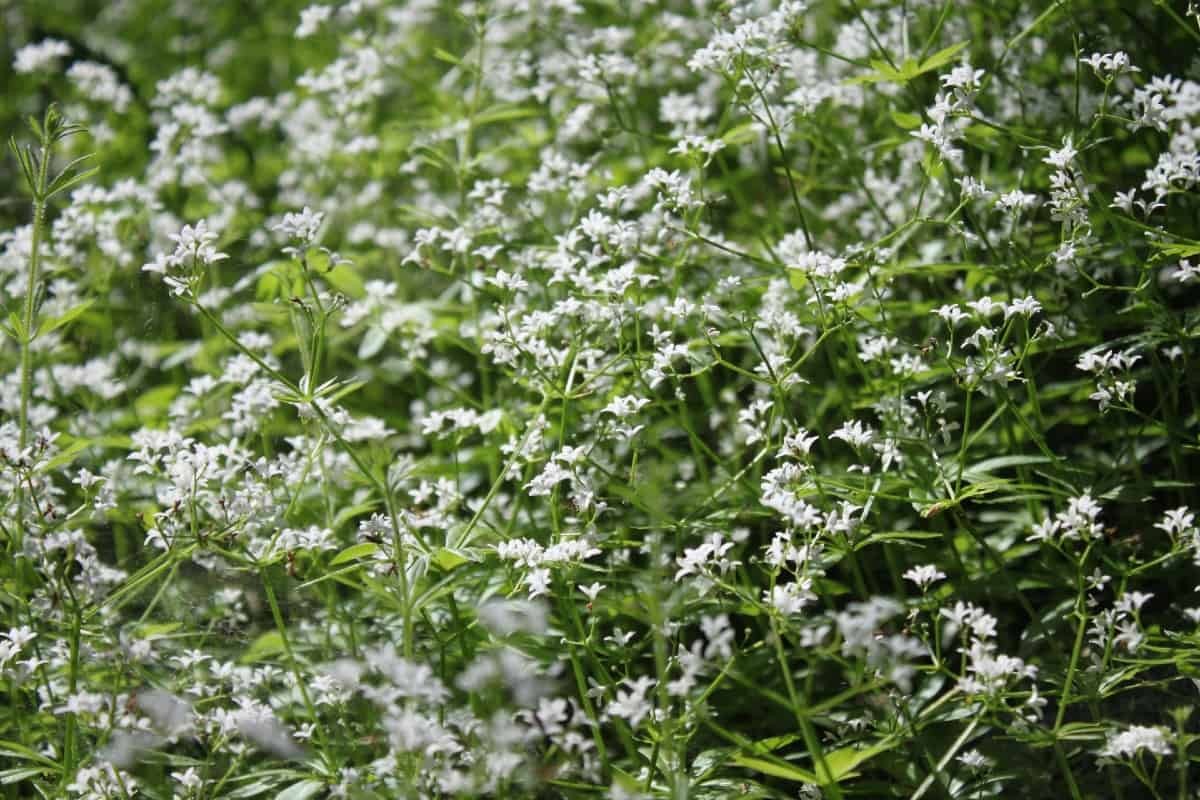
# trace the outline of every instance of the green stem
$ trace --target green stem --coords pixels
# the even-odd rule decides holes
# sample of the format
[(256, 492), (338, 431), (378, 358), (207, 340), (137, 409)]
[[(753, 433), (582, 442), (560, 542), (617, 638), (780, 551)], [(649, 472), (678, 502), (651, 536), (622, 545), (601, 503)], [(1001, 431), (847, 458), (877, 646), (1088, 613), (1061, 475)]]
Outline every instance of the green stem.
[[(47, 126), (42, 126), (41, 153), (36, 179), (36, 185), (30, 187), (34, 197), (30, 255), (25, 293), (20, 344), (20, 389), (18, 445), (19, 457), (23, 459), (23, 454), (29, 439), (29, 410), (32, 392), (32, 345), (34, 337), (36, 309), (36, 292), (40, 269), (40, 247), (44, 231), (46, 207), (45, 187), (51, 152), (51, 142), (47, 134)], [(23, 510), (24, 490), (18, 481), (16, 492), (16, 523), (13, 551), (14, 557), (24, 551), (25, 523)]]
[(280, 636), (282, 646), (286, 655), (295, 681), (310, 719), (314, 725), (314, 735), (320, 746), (321, 755), (324, 759), (328, 751), (323, 729), (320, 723), (314, 706), (309, 695), (304, 677), (300, 672), (299, 665), (287, 634), (287, 629), (272, 585), (265, 567), (260, 567), (260, 574), (276, 628)]
[(806, 710), (808, 704), (799, 697), (783, 648), (782, 637), (775, 618), (772, 614), (770, 623), (778, 662), (785, 682), (791, 706), (806, 746), (813, 758), (816, 774), (821, 784), (822, 789), (828, 793), (832, 800), (842, 800), (842, 794), (839, 786), (825, 759), (823, 749)]
[(919, 800), (933, 784), (939, 774), (944, 771), (946, 767), (960, 749), (964, 746), (979, 724), (980, 718), (976, 716), (938, 762), (934, 771), (930, 773), (910, 798), (910, 800)]

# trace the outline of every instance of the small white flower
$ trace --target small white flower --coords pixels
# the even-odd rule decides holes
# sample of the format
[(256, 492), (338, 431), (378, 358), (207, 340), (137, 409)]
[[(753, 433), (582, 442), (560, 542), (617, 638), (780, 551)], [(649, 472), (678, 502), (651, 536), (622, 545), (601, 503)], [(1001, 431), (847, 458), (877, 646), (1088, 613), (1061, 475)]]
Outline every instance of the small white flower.
[(299, 24), (295, 31), (295, 37), (299, 39), (310, 37), (319, 31), (320, 26), (330, 18), (334, 10), (332, 6), (322, 5), (311, 5), (301, 11)]
[(587, 597), (589, 605), (595, 602), (596, 598), (601, 591), (607, 587), (599, 582), (595, 582), (589, 585), (581, 585), (577, 587), (579, 591)]
[(58, 61), (71, 54), (71, 48), (65, 41), (49, 38), (34, 44), (30, 44), (20, 48), (16, 53), (12, 68), (19, 73), (29, 73), (57, 68)]
[(316, 238), (319, 229), (324, 219), (324, 213), (315, 212), (306, 206), (299, 212), (287, 212), (280, 221), (271, 227), (273, 231), (281, 233), (286, 237), (304, 244), (311, 244)]
[(1110, 734), (1103, 749), (1098, 752), (1101, 756), (1113, 758), (1130, 758), (1143, 751), (1148, 751), (1157, 756), (1167, 756), (1173, 751), (1162, 728), (1134, 725), (1122, 732)]
[(871, 429), (858, 420), (852, 420), (846, 422), (833, 433), (829, 434), (829, 438), (842, 440), (856, 449), (864, 447), (871, 443), (875, 435)]
[(914, 582), (925, 592), (933, 582), (943, 579), (947, 577), (945, 573), (938, 569), (935, 565), (928, 564), (914, 567), (904, 573), (903, 577)]

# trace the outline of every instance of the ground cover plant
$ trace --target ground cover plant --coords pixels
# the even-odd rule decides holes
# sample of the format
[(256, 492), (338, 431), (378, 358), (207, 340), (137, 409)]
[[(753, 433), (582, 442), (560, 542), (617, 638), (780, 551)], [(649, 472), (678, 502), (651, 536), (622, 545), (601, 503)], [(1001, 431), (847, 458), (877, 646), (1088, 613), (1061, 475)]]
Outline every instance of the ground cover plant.
[(0, 122), (10, 146), (0, 172), (0, 792), (6, 798), (778, 798), (1196, 798), (1200, 637), (1197, 421), (1200, 254), (1200, 14), (1187, 2), (549, 0), (276, 2), (20, 1), (0, 4)]

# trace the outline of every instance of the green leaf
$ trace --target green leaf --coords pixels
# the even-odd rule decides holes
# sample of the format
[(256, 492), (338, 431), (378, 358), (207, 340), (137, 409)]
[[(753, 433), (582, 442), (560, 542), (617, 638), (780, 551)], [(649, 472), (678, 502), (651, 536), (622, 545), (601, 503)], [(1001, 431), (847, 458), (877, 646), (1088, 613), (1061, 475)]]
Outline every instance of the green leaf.
[(358, 380), (344, 383), (328, 398), (329, 402), (336, 402), (367, 385), (368, 381)]
[(278, 780), (263, 778), (228, 792), (225, 797), (237, 800), (258, 796), (274, 789), (278, 784)]
[(48, 199), (86, 180), (99, 172), (99, 167), (94, 167), (63, 180), (61, 175), (48, 190), (45, 196)]
[(501, 104), (485, 110), (476, 116), (475, 121), (477, 125), (515, 119), (521, 119), (535, 116), (538, 112), (530, 107)]
[(896, 125), (905, 130), (912, 130), (921, 126), (921, 119), (919, 115), (905, 112), (895, 111), (891, 111), (890, 117)]
[(93, 158), (95, 154), (87, 154), (70, 161), (51, 182), (47, 188), (46, 199), (65, 190), (98, 172), (99, 167), (93, 167), (81, 172), (75, 172), (76, 168), (89, 159)]
[(69, 464), (84, 450), (92, 444), (88, 439), (80, 439), (75, 441), (48, 461), (38, 465), (35, 474), (43, 474), (50, 473)]
[(1043, 455), (1011, 455), (986, 459), (966, 468), (963, 472), (988, 473), (997, 470), (1026, 465), (1051, 463), (1051, 459)]
[(824, 754), (824, 760), (835, 783), (854, 775), (854, 770), (863, 763), (895, 746), (894, 742), (882, 741), (866, 748), (846, 747)]
[(61, 771), (61, 767), (58, 763), (46, 756), (22, 744), (7, 740), (0, 740), (0, 755), (18, 760), (35, 762), (54, 771)]
[(5, 785), (16, 783), (39, 776), (48, 771), (43, 767), (21, 767), (19, 768), (7, 769), (0, 772), (0, 784)]
[(1098, 742), (1103, 740), (1109, 732), (1105, 725), (1096, 723), (1074, 722), (1065, 724), (1060, 728), (1057, 736), (1058, 740), (1077, 741), (1085, 741)]
[(345, 548), (334, 557), (330, 562), (330, 566), (335, 566), (369, 556), (375, 553), (379, 550), (379, 545), (371, 542), (364, 542)]
[(358, 358), (365, 360), (374, 357), (383, 347), (386, 343), (388, 338), (388, 333), (381, 327), (377, 325), (371, 325), (360, 343), (358, 350)]
[(240, 663), (245, 664), (252, 663), (278, 654), (284, 651), (284, 640), (282, 635), (278, 630), (264, 632), (250, 645), (240, 659)]
[(956, 55), (969, 45), (969, 40), (949, 46), (939, 51), (923, 61), (921, 63), (918, 74), (937, 69), (953, 60)]
[(902, 544), (907, 543), (915, 544), (923, 540), (941, 539), (944, 535), (940, 532), (924, 531), (888, 531), (871, 534), (853, 547), (856, 551), (873, 544), (884, 542), (890, 542)]
[(352, 299), (362, 299), (366, 293), (364, 282), (355, 269), (347, 264), (343, 263), (323, 273), (325, 280), (336, 289)]
[(52, 332), (68, 324), (77, 318), (93, 305), (93, 300), (89, 299), (73, 307), (60, 316), (43, 320), (38, 328), (37, 336), (41, 336)]
[(280, 297), (282, 294), (283, 283), (278, 275), (272, 271), (267, 271), (258, 278), (255, 289), (255, 299), (261, 302), (266, 302)]
[(324, 782), (318, 780), (310, 779), (293, 784), (289, 787), (278, 793), (275, 800), (306, 800), (312, 797), (322, 790), (325, 786)]
[(1153, 242), (1152, 240), (1151, 245), (1157, 249), (1163, 254), (1170, 257), (1184, 259), (1200, 256), (1200, 243), (1191, 242), (1185, 243), (1173, 243)]
[(432, 558), (433, 562), (444, 571), (450, 571), (464, 563), (473, 560), (459, 551), (448, 548), (440, 548), (433, 553)]
[(31, 192), (36, 193), (37, 185), (35, 176), (37, 171), (34, 166), (33, 162), (34, 158), (32, 149), (27, 147), (23, 150), (14, 137), (10, 137), (9, 143), (10, 147), (20, 166), (25, 177), (27, 185)]
[(748, 122), (743, 124), (735, 126), (726, 131), (721, 137), (722, 141), (729, 145), (737, 145), (753, 140), (758, 136), (757, 129), (757, 123), (752, 122)]
[(739, 755), (732, 760), (734, 764), (747, 768), (766, 775), (792, 781), (810, 784), (819, 785), (819, 781), (814, 773), (789, 765), (774, 761), (770, 761), (745, 755)]
[(25, 339), (25, 329), (23, 321), (19, 315), (15, 312), (11, 312), (8, 316), (7, 320), (9, 329), (11, 329), (11, 335), (18, 341)]
[(177, 621), (175, 622), (145, 624), (147, 625), (138, 626), (136, 634), (139, 638), (146, 639), (162, 636), (169, 634), (181, 627), (182, 623)]
[(134, 408), (138, 417), (143, 420), (152, 420), (164, 417), (171, 403), (179, 392), (179, 387), (169, 383), (165, 383), (152, 389), (140, 393), (134, 401)]

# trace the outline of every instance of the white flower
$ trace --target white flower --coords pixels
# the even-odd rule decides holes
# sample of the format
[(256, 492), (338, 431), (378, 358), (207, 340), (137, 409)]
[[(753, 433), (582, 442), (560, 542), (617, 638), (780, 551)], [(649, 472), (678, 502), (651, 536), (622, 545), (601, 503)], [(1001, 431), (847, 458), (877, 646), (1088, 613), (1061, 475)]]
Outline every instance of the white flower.
[(203, 780), (199, 775), (195, 767), (190, 767), (185, 771), (181, 772), (177, 771), (171, 773), (172, 778), (182, 785), (186, 789), (197, 789), (203, 784)]
[(486, 282), (491, 284), (503, 290), (508, 290), (516, 292), (528, 289), (529, 285), (525, 279), (516, 274), (511, 274), (502, 269), (497, 271), (496, 275), (485, 278)]
[(929, 585), (936, 581), (947, 577), (945, 573), (937, 569), (935, 565), (929, 564), (913, 567), (904, 573), (903, 577), (914, 582), (924, 591), (928, 589)]
[(816, 435), (810, 435), (806, 429), (801, 428), (785, 436), (779, 452), (780, 457), (788, 457), (798, 460), (802, 460), (808, 456), (814, 443), (819, 439)]
[(599, 582), (595, 582), (589, 585), (581, 585), (577, 587), (579, 591), (587, 597), (589, 605), (595, 602), (596, 598), (601, 591), (607, 587)]
[(960, 321), (969, 317), (958, 305), (950, 304), (946, 304), (935, 310), (935, 314), (952, 327), (956, 326)]
[(1159, 529), (1169, 536), (1174, 537), (1191, 529), (1195, 522), (1195, 516), (1186, 505), (1165, 512), (1163, 520), (1153, 526)]
[(1025, 297), (1011, 301), (1005, 309), (1005, 320), (1016, 314), (1021, 314), (1027, 316), (1032, 316), (1041, 310), (1042, 306), (1038, 300), (1030, 295)]
[(804, 578), (797, 581), (784, 584), (776, 584), (769, 592), (764, 590), (764, 601), (768, 602), (782, 615), (789, 616), (800, 612), (806, 606), (817, 599), (817, 595), (811, 591), (811, 578)]
[(20, 48), (16, 53), (13, 64), (14, 70), (19, 73), (29, 73), (56, 68), (58, 60), (67, 56), (71, 53), (71, 48), (65, 41), (49, 38), (35, 44), (30, 44)]
[(851, 446), (857, 449), (870, 444), (874, 437), (874, 432), (867, 426), (857, 420), (852, 420), (846, 422), (833, 433), (829, 434), (829, 438), (842, 440)]
[(217, 251), (215, 244), (219, 237), (217, 233), (208, 229), (206, 220), (200, 220), (195, 226), (185, 225), (179, 233), (169, 236), (175, 243), (175, 250), (170, 254), (160, 253), (155, 256), (154, 260), (143, 265), (142, 271), (160, 274), (175, 295), (180, 295), (191, 292), (194, 287), (194, 279), (201, 268), (228, 258), (228, 254)]
[(639, 411), (651, 401), (647, 398), (632, 395), (614, 397), (600, 413), (608, 413), (613, 415), (619, 419), (624, 419)]
[(1171, 745), (1162, 729), (1155, 727), (1134, 725), (1122, 732), (1110, 734), (1103, 749), (1098, 752), (1101, 756), (1113, 758), (1128, 758), (1146, 750), (1157, 756), (1169, 755), (1172, 751)]
[(605, 710), (605, 716), (608, 718), (617, 717), (625, 720), (635, 729), (652, 710), (652, 703), (647, 699), (646, 694), (657, 682), (651, 678), (643, 676), (636, 680), (626, 679), (622, 682), (629, 687), (629, 691), (618, 690), (616, 699), (609, 703)]
[(324, 217), (323, 213), (315, 212), (306, 206), (299, 212), (289, 212), (285, 214), (281, 221), (272, 226), (272, 230), (281, 233), (288, 238), (304, 244), (310, 244), (315, 240)]
[(299, 24), (295, 31), (295, 37), (301, 39), (309, 37), (318, 32), (321, 25), (330, 18), (333, 12), (333, 7), (324, 5), (311, 5), (301, 11)]
[(1180, 260), (1178, 265), (1173, 269), (1169, 271), (1167, 277), (1179, 283), (1186, 283), (1200, 279), (1200, 264), (1193, 265), (1190, 260)]
[(1048, 164), (1060, 170), (1065, 169), (1076, 156), (1079, 153), (1073, 145), (1071, 137), (1069, 136), (1064, 139), (1062, 148), (1058, 150), (1052, 150), (1042, 162)]

